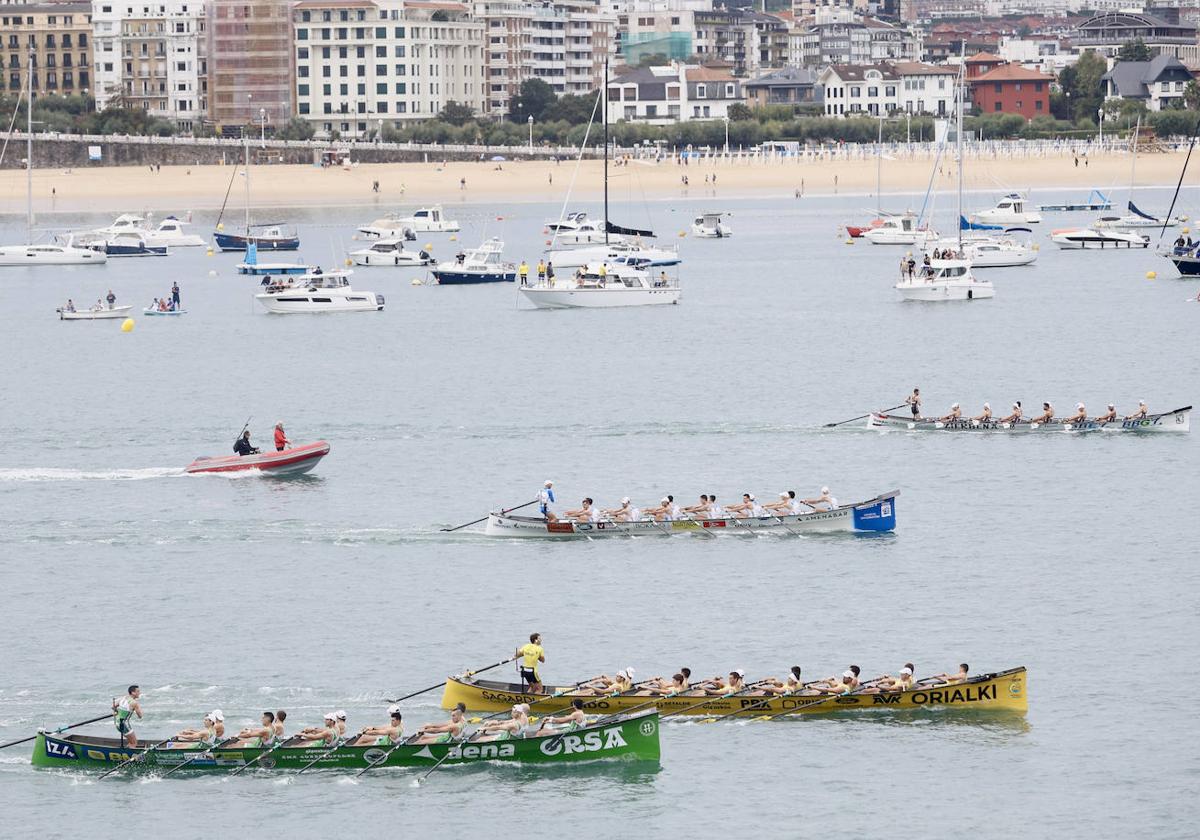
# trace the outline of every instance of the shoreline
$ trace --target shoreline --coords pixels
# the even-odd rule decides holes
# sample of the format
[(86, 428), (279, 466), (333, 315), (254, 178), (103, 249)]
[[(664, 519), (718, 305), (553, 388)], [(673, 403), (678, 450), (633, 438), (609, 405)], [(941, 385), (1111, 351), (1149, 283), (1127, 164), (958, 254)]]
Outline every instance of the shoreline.
[[(601, 201), (603, 194), (603, 162), (586, 160), (581, 163), (532, 161), (478, 162), (360, 164), (347, 169), (294, 165), (262, 165), (251, 168), (251, 201), (254, 208), (376, 208), (381, 211), (435, 204), (454, 206), (506, 203), (562, 203), (571, 188), (571, 205)], [(876, 197), (876, 167), (872, 158), (859, 161), (732, 161), (689, 165), (637, 161), (609, 167), (609, 201), (677, 202), (779, 198)], [(34, 216), (85, 212), (108, 213), (135, 212), (180, 213), (218, 211), (237, 172), (230, 164), (205, 166), (113, 167), (76, 170), (34, 170)], [(1112, 199), (1129, 194), (1130, 155), (1118, 153), (1075, 159), (1070, 153), (1051, 157), (965, 160), (964, 193), (981, 194), (1026, 193), (1035, 204), (1040, 192), (1072, 190), (1099, 190)], [(923, 196), (931, 181), (930, 160), (883, 160), (880, 196)], [(1172, 152), (1139, 156), (1134, 187), (1174, 188), (1186, 153)], [(0, 216), (24, 217), (26, 201), (25, 173), (19, 169), (0, 172)], [(957, 189), (954, 160), (944, 160), (931, 180), (936, 192)], [(244, 204), (242, 186), (233, 182), (225, 211), (236, 218)]]

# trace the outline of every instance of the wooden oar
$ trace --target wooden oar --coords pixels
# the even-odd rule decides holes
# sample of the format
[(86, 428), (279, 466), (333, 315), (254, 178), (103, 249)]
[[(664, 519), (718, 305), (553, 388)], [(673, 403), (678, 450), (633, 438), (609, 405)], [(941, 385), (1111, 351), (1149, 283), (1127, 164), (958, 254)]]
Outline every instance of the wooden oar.
[[(560, 690), (552, 694), (546, 695), (531, 701), (527, 704), (531, 707), (565, 695), (577, 690), (580, 686), (599, 678), (600, 674), (596, 676), (580, 681), (566, 689)], [(477, 724), (511, 712), (511, 707), (482, 717), (475, 717), (468, 719), (468, 723)]]
[(886, 677), (888, 675), (880, 675), (880, 676), (862, 683), (856, 688), (848, 692), (827, 694), (816, 700), (781, 712), (769, 715), (756, 717), (754, 720), (761, 721), (768, 721), (776, 718), (795, 713), (804, 709), (826, 702), (832, 698), (855, 695), (861, 693), (862, 690)]
[(292, 736), (282, 739), (277, 739), (276, 744), (269, 749), (261, 753), (254, 759), (234, 771), (230, 776), (235, 776), (256, 765), (257, 763), (268, 755), (279, 749), (300, 736)]
[[(449, 678), (437, 684), (413, 693), (408, 694), (396, 699), (390, 699), (385, 702), (391, 703), (397, 703), (443, 687)], [(508, 659), (501, 661), (480, 669), (472, 670), (467, 671), (460, 675), (455, 676), (468, 677), (491, 670), (514, 661), (519, 657), (515, 656)]]
[(149, 754), (158, 748), (174, 740), (174, 735), (164, 740), (121, 762), (117, 765), (101, 774), (97, 779), (102, 779), (122, 769), (128, 765), (144, 760)]
[[(771, 695), (767, 696), (761, 701), (740, 709), (712, 718), (703, 719), (701, 722), (708, 723), (716, 722), (729, 717), (742, 714), (749, 710), (769, 705), (771, 701), (778, 697), (794, 694), (794, 692), (790, 692), (782, 695)], [(817, 680), (807, 683), (801, 684), (801, 689), (810, 687), (824, 680)]]
[(296, 775), (300, 775), (330, 754), (335, 750), (346, 743), (348, 739), (339, 737), (335, 739), (334, 744), (325, 750), (315, 759), (307, 764), (298, 771)]
[[(76, 723), (53, 730), (53, 733), (58, 733), (99, 721), (112, 718), (114, 713), (109, 712), (105, 714), (92, 719)], [(2, 749), (21, 744), (36, 739), (37, 735), (42, 733), (34, 733), (36, 734), (21, 739), (8, 742), (4, 744), (0, 744), (0, 749)]]
[[(453, 532), (486, 520), (493, 514), (489, 513), (488, 515), (467, 523), (451, 528), (445, 528), (439, 529), (443, 532)], [(536, 499), (521, 505), (506, 509), (500, 509), (499, 514), (505, 514), (522, 509), (531, 505), (538, 503), (541, 499)]]
[[(872, 412), (854, 418), (834, 423), (829, 423), (825, 424), (826, 428), (834, 427), (857, 421), (869, 417), (876, 412)], [(877, 413), (885, 414), (891, 411), (904, 407), (908, 403), (902, 403), (900, 405), (885, 409)]]
[(446, 754), (440, 759), (424, 774), (414, 780), (413, 785), (418, 787), (424, 779), (425, 779), (440, 767), (454, 752), (454, 748), (457, 744), (461, 744), (469, 740), (477, 733), (472, 733), (470, 736), (465, 734), (456, 741), (450, 740)]
[(200, 748), (195, 756), (184, 762), (173, 767), (164, 774), (162, 778), (165, 778), (178, 770), (191, 764), (207, 754), (211, 755), (216, 750), (238, 740), (235, 736), (224, 740), (207, 749)]

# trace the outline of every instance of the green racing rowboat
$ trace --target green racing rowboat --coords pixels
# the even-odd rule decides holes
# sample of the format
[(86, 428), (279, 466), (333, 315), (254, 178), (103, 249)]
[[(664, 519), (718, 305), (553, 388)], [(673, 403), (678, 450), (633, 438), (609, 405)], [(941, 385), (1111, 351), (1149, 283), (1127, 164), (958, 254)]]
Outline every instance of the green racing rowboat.
[(422, 744), (378, 745), (290, 746), (294, 738), (273, 749), (269, 747), (232, 746), (236, 738), (212, 748), (124, 748), (118, 739), (83, 735), (62, 735), (42, 730), (35, 739), (32, 762), (35, 767), (86, 770), (106, 770), (129, 760), (127, 769), (157, 771), (174, 768), (201, 771), (232, 771), (251, 763), (254, 769), (299, 771), (311, 765), (313, 769), (363, 770), (369, 767), (431, 768), (440, 762), (445, 766), (490, 762), (559, 763), (619, 759), (657, 763), (660, 757), (659, 714), (655, 708), (644, 712), (601, 718), (572, 730), (493, 740), (480, 740), (473, 735), (462, 741)]

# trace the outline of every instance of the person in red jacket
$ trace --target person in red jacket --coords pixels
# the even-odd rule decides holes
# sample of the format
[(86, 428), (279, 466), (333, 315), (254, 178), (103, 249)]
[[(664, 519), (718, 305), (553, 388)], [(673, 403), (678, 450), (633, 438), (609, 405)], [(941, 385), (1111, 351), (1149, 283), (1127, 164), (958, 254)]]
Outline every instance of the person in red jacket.
[(274, 443), (277, 451), (281, 451), (288, 447), (292, 442), (286, 438), (282, 420), (275, 425), (274, 434)]

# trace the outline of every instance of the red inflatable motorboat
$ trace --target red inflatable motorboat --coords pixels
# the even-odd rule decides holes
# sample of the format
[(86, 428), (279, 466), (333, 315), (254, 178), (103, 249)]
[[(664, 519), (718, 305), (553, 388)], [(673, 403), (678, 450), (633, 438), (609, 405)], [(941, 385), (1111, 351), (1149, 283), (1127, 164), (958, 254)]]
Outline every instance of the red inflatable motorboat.
[(212, 473), (257, 470), (273, 475), (297, 475), (306, 473), (313, 469), (321, 459), (329, 453), (330, 447), (326, 441), (318, 441), (278, 451), (267, 451), (245, 456), (209, 457), (199, 457), (185, 468), (187, 473)]

